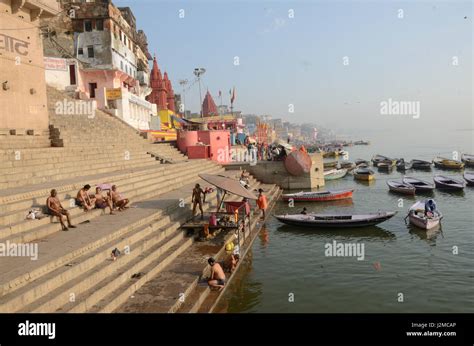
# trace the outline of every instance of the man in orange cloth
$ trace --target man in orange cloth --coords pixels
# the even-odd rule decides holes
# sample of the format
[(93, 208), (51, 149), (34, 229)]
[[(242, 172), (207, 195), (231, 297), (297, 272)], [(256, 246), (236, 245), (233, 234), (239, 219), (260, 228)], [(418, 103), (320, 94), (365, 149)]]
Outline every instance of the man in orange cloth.
[(262, 212), (262, 220), (265, 220), (266, 216), (266, 210), (268, 206), (267, 198), (266, 197), (263, 193), (263, 189), (260, 188), (258, 191), (259, 193), (257, 201), (257, 205), (258, 207)]

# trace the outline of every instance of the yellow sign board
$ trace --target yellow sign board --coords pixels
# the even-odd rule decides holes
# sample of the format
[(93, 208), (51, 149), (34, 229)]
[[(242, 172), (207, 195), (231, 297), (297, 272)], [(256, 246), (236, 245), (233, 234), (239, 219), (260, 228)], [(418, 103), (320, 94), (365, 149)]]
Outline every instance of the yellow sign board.
[(112, 89), (106, 89), (106, 96), (107, 100), (114, 100), (122, 98), (122, 93), (121, 88), (116, 88)]

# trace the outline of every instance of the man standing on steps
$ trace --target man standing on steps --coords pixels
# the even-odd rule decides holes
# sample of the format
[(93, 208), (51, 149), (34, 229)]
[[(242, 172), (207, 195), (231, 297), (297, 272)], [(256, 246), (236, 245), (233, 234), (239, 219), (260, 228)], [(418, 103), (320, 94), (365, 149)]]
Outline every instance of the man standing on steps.
[[(59, 220), (61, 224), (62, 228), (63, 231), (67, 231), (69, 226), (70, 229), (71, 228), (76, 228), (76, 226), (72, 225), (70, 219), (70, 215), (68, 211), (62, 206), (58, 198), (57, 197), (57, 191), (53, 188), (50, 193), (50, 197), (48, 197), (46, 203), (48, 211), (50, 215), (58, 217)], [(63, 215), (66, 216), (68, 227), (64, 224)]]
[(267, 198), (263, 193), (263, 189), (260, 188), (258, 191), (259, 193), (257, 201), (257, 205), (259, 209), (260, 209), (262, 213), (262, 217), (261, 220), (265, 220), (266, 218), (266, 210), (268, 206)]
[(210, 277), (208, 281), (208, 285), (212, 288), (216, 288), (220, 290), (224, 287), (225, 283), (225, 279), (226, 279), (224, 271), (219, 263), (216, 263), (215, 259), (211, 257), (211, 258), (208, 259), (208, 262), (211, 267), (211, 273)]
[(201, 188), (199, 184), (196, 184), (194, 190), (193, 188), (192, 198), (193, 208), (192, 215), (194, 218), (196, 211), (196, 207), (199, 203), (199, 207), (201, 214), (201, 220), (203, 220), (204, 219), (202, 202), (201, 195), (204, 195), (204, 191)]

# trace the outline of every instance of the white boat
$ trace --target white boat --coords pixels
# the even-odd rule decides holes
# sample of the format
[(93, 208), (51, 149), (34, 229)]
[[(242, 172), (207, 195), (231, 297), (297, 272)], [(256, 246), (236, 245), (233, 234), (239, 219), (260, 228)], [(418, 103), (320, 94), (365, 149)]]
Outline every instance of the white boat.
[(324, 171), (324, 179), (327, 180), (333, 180), (342, 178), (346, 175), (348, 170), (346, 169), (330, 169), (332, 170)]
[(441, 220), (443, 217), (441, 213), (437, 209), (431, 217), (425, 215), (425, 201), (418, 201), (410, 207), (408, 213), (407, 217), (409, 220), (410, 224), (422, 229), (427, 230), (431, 229), (439, 225)]

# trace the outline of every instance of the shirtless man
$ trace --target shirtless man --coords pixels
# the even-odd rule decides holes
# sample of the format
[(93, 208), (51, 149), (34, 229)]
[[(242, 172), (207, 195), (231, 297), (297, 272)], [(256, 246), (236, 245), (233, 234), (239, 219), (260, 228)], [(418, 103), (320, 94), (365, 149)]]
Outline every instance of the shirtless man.
[(95, 204), (95, 198), (90, 198), (88, 191), (89, 191), (91, 186), (88, 184), (78, 191), (76, 198), (76, 204), (81, 207), (83, 207), (85, 211), (88, 211), (94, 208)]
[(193, 208), (192, 215), (194, 218), (195, 214), (197, 205), (199, 204), (199, 208), (201, 213), (201, 219), (203, 219), (204, 218), (203, 211), (201, 195), (204, 195), (204, 191), (201, 188), (199, 184), (196, 184), (194, 190), (193, 188), (192, 198)]
[(122, 198), (122, 196), (118, 191), (116, 185), (113, 185), (110, 194), (112, 201), (113, 205), (118, 208), (119, 211), (123, 211), (124, 209), (128, 208), (127, 205), (129, 203), (129, 199), (125, 198)]
[(209, 285), (211, 289), (216, 287), (219, 291), (220, 290), (224, 287), (225, 283), (225, 278), (226, 280), (225, 274), (220, 264), (216, 263), (215, 259), (211, 257), (211, 258), (208, 259), (208, 262), (211, 267), (211, 273), (210, 278), (208, 281), (208, 285)]
[(111, 198), (109, 196), (105, 197), (102, 194), (102, 190), (100, 187), (96, 187), (95, 202), (95, 208), (98, 209), (106, 209), (107, 206), (110, 210), (110, 214), (112, 215), (116, 214), (113, 211), (113, 206)]
[[(63, 231), (67, 231), (69, 226), (69, 228), (76, 228), (76, 226), (72, 225), (70, 220), (70, 216), (69, 212), (65, 209), (64, 209), (59, 200), (57, 197), (57, 191), (54, 189), (52, 189), (50, 195), (51, 196), (47, 198), (46, 204), (48, 209), (48, 213), (51, 215), (58, 217), (62, 227)], [(64, 224), (63, 215), (67, 218), (68, 227)]]

